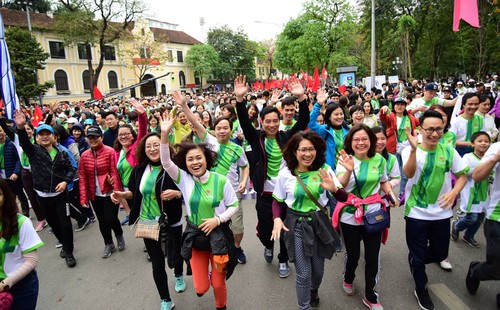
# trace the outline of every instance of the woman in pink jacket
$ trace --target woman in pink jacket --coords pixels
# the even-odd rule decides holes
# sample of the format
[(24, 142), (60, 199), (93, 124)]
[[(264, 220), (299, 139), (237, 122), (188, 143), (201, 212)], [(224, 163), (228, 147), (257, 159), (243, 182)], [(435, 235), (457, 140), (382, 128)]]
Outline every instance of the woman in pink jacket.
[[(145, 108), (140, 102), (131, 97), (130, 102), (133, 106), (135, 111), (138, 115), (138, 134), (130, 124), (126, 124), (119, 127), (118, 131), (118, 135), (113, 146), (115, 152), (115, 156), (118, 172), (122, 183), (126, 191), (128, 188), (128, 184), (132, 170), (137, 164), (136, 154), (135, 154), (137, 145), (142, 138), (147, 135), (148, 131), (147, 127), (148, 125), (148, 121)], [(127, 213), (127, 216), (121, 224), (124, 225), (128, 224), (129, 202), (123, 199), (122, 203)]]

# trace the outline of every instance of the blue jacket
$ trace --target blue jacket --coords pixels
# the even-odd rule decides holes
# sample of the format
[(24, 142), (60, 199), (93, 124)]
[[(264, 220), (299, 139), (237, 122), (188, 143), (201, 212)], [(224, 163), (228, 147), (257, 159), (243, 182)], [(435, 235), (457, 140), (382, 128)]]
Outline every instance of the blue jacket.
[[(336, 146), (333, 128), (326, 124), (322, 125), (318, 124), (316, 120), (320, 113), (321, 105), (317, 103), (315, 103), (311, 112), (308, 127), (309, 129), (314, 131), (325, 140), (326, 144), (326, 162), (334, 171), (336, 168), (337, 159)], [(344, 140), (349, 130), (342, 125), (342, 137)], [(327, 122), (327, 120), (324, 121)]]
[(12, 141), (6, 136), (6, 140), (4, 148), (4, 167), (6, 175), (6, 178), (8, 178), (15, 173), (20, 179), (22, 170), (22, 168), (18, 152), (16, 147)]

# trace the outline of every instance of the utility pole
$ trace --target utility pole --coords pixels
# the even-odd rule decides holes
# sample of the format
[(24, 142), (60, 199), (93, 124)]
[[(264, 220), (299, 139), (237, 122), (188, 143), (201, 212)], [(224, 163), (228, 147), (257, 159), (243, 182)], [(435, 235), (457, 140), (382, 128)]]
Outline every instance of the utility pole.
[(371, 71), (370, 69), (371, 75), (371, 83), (372, 87), (375, 87), (375, 79), (376, 63), (376, 59), (375, 54), (376, 56), (375, 43), (375, 0), (372, 0), (371, 3), (371, 55)]

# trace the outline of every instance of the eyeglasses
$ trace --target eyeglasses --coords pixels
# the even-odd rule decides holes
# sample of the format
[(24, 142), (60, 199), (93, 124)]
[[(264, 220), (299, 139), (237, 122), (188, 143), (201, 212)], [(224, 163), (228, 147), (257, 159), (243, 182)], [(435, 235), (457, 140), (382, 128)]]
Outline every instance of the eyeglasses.
[(119, 134), (118, 137), (121, 138), (126, 137), (130, 135), (132, 135), (132, 133), (122, 133), (124, 134)]
[(362, 138), (354, 138), (353, 137), (352, 142), (356, 143), (360, 143), (361, 142), (365, 143), (369, 142), (370, 139), (368, 137), (364, 137)]
[(431, 134), (434, 132), (436, 132), (438, 134), (442, 134), (444, 132), (444, 128), (427, 128), (419, 127), (422, 129), (428, 134), (430, 135)]
[(160, 143), (156, 143), (151, 145), (146, 145), (145, 148), (146, 150), (150, 150), (159, 149), (160, 147)]
[(300, 152), (303, 153), (307, 153), (307, 152), (311, 153), (315, 153), (316, 151), (316, 149), (312, 147), (310, 148), (302, 148), (296, 149)]

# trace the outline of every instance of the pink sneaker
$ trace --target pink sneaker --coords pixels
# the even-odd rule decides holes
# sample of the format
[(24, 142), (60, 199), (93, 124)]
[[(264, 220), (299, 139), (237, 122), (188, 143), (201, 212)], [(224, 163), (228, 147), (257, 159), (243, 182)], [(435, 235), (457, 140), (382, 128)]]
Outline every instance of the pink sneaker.
[(381, 304), (379, 303), (372, 303), (369, 301), (364, 297), (363, 296), (362, 302), (371, 310), (383, 310), (383, 308)]
[(355, 293), (355, 287), (354, 289), (353, 284), (349, 284), (345, 282), (343, 282), (343, 289), (344, 293), (348, 296), (353, 296)]
[(47, 220), (43, 220), (39, 222), (35, 229), (37, 231), (35, 232), (39, 232), (41, 231), (48, 225), (46, 221)]

